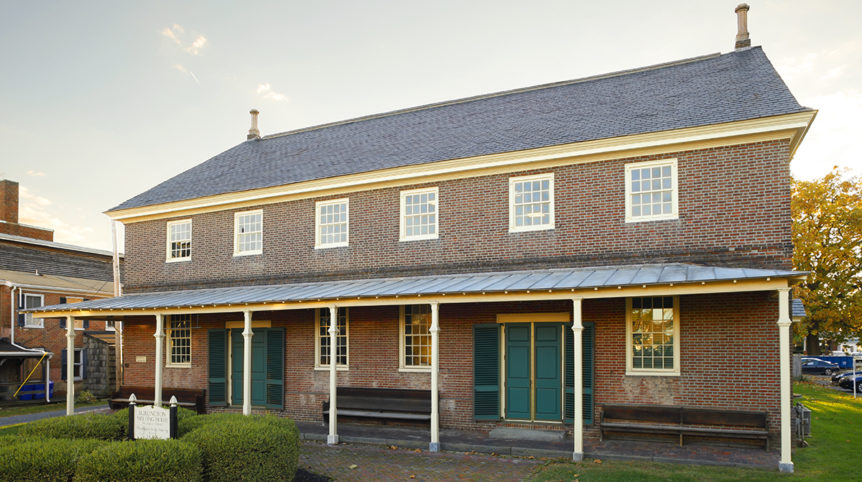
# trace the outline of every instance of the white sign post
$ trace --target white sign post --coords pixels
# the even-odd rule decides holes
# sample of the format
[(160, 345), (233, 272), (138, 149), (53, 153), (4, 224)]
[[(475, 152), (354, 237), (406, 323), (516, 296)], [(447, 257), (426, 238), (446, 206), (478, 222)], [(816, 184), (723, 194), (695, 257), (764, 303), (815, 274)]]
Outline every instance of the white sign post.
[(130, 428), (129, 433), (131, 439), (163, 439), (176, 438), (176, 420), (177, 402), (175, 397), (172, 397), (170, 403), (172, 408), (164, 408), (152, 406), (140, 406), (135, 404), (134, 393), (130, 398)]

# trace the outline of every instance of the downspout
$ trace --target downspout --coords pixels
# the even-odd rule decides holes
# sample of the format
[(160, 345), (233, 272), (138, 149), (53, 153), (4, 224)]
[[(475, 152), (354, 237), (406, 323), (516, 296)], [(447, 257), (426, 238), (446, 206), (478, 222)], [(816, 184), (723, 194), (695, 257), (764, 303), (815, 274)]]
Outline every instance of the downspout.
[[(118, 390), (123, 383), (123, 375), (124, 371), (123, 358), (123, 321), (114, 321), (116, 354), (115, 352), (115, 389)], [(122, 296), (122, 292), (120, 275), (116, 221), (111, 220), (112, 232), (113, 256), (112, 265), (113, 263), (113, 280), (114, 296), (118, 297)]]
[(16, 285), (6, 282), (7, 286), (11, 286), (10, 295), (10, 328), (11, 326), (10, 339), (11, 342), (14, 346), (15, 340), (15, 329), (17, 320), (16, 313), (16, 300), (15, 295)]

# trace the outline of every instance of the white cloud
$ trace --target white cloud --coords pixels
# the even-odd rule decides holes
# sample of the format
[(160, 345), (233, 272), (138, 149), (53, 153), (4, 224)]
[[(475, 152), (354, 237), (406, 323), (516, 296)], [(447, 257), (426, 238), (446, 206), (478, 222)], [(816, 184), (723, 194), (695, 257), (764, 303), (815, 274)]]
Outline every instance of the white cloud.
[(176, 64), (175, 63), (174, 68), (180, 72), (187, 74), (198, 84), (200, 84), (200, 82), (198, 78), (194, 73), (194, 72), (188, 69), (182, 65), (180, 64)]
[(200, 51), (205, 45), (207, 43), (207, 39), (203, 35), (199, 35), (190, 46), (186, 47), (184, 50), (192, 55), (198, 55)]
[(279, 102), (283, 102), (289, 100), (285, 94), (273, 91), (270, 83), (265, 83), (263, 84), (259, 84), (256, 91), (263, 99), (272, 100)]
[(201, 51), (207, 43), (207, 39), (204, 35), (198, 34), (192, 42), (186, 44), (182, 37), (184, 37), (185, 30), (180, 24), (175, 24), (170, 27), (165, 27), (160, 34), (169, 39), (182, 49), (182, 50), (191, 55), (199, 55)]
[(26, 170), (26, 174), (33, 177), (41, 177), (45, 176), (45, 173), (41, 171), (32, 170), (28, 170), (27, 172)]
[(32, 193), (27, 187), (21, 186), (19, 190), (20, 198), (27, 202), (21, 203), (23, 207), (25, 205), (28, 203), (33, 203), (39, 206), (43, 207), (48, 206), (52, 204), (50, 200)]
[(19, 192), (21, 200), (19, 207), (19, 219), (21, 223), (47, 228), (54, 230), (54, 241), (78, 245), (92, 245), (92, 236), (94, 229), (89, 226), (72, 224), (66, 220), (67, 213), (63, 206), (57, 206), (49, 199), (34, 193), (22, 185)]

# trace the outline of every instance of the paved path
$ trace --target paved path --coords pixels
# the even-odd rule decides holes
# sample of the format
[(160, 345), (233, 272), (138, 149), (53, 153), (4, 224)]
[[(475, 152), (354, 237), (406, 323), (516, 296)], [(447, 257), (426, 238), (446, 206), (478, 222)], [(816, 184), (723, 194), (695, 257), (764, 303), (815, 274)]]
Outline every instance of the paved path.
[(299, 467), (314, 473), (330, 477), (336, 481), (357, 480), (361, 481), (400, 480), (434, 481), (445, 480), (475, 480), (516, 481), (526, 479), (543, 461), (533, 459), (450, 452), (432, 453), (426, 451), (366, 445), (343, 444), (333, 447), (314, 441), (302, 441)]
[[(0, 427), (35, 421), (46, 418), (51, 418), (66, 415), (65, 407), (64, 409), (46, 412), (19, 415), (6, 417), (2, 417), (2, 411), (0, 411)], [(78, 408), (74, 409), (76, 414), (94, 412), (107, 412), (111, 410), (105, 405), (97, 405), (95, 406), (91, 406)]]

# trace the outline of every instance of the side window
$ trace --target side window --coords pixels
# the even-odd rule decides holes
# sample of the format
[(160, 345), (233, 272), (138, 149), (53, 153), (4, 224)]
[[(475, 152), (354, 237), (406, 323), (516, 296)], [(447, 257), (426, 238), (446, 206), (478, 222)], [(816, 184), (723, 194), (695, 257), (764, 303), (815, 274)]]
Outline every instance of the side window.
[(652, 161), (629, 164), (625, 166), (626, 185), (625, 190), (626, 194), (625, 205), (626, 212), (625, 217), (626, 222), (633, 222), (674, 219), (678, 219), (678, 190), (677, 159), (672, 159), (657, 161)]
[[(36, 308), (44, 306), (44, 296), (40, 294), (24, 294), (24, 308)], [(44, 319), (40, 318), (34, 318), (32, 313), (26, 313), (24, 316), (24, 327), (29, 328), (44, 328)]]
[(627, 299), (627, 375), (679, 375), (679, 338), (678, 297), (645, 297)]
[(235, 213), (234, 238), (234, 255), (237, 256), (262, 254), (262, 210), (255, 211), (241, 212)]
[(166, 351), (167, 359), (166, 366), (173, 367), (191, 367), (191, 315), (170, 315), (169, 318), (167, 338), (168, 346)]
[(415, 369), (426, 370), (431, 367), (431, 336), (430, 332), (431, 322), (431, 311), (429, 305), (407, 305), (402, 307), (400, 324), (401, 352), (400, 368), (407, 370)]
[(400, 241), (406, 241), (438, 238), (438, 188), (433, 188), (404, 191), (400, 192)]
[(349, 199), (337, 199), (339, 200), (324, 201), (316, 202), (315, 207), (316, 214), (315, 239), (315, 248), (327, 248), (348, 246), (349, 242)]
[(519, 232), (554, 229), (555, 225), (554, 206), (554, 177), (553, 173), (539, 175), (515, 177), (509, 178), (509, 232)]
[[(316, 364), (317, 367), (330, 367), (330, 336), (329, 332), (330, 322), (330, 312), (328, 308), (317, 309), (317, 340), (316, 347), (317, 351)], [(347, 367), (349, 359), (348, 345), (349, 337), (349, 331), (348, 308), (338, 308), (338, 315), (337, 325), (339, 332), (336, 338), (337, 342), (336, 351), (336, 367)]]
[(185, 220), (167, 222), (167, 241), (166, 239), (167, 255), (166, 262), (186, 261), (191, 259), (192, 227), (192, 222), (190, 218)]

